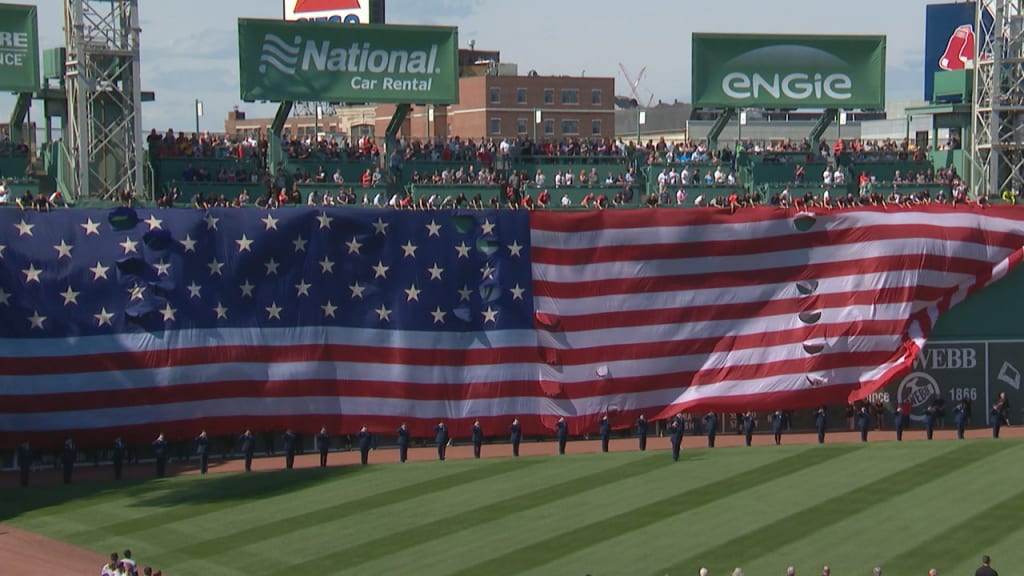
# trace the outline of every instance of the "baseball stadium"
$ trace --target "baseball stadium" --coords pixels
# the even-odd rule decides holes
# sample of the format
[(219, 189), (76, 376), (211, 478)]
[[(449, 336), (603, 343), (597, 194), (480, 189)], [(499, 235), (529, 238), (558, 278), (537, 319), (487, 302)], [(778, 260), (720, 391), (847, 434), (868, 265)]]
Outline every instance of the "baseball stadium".
[[(192, 575), (727, 575), (992, 575), (1024, 566), (1023, 529), (1024, 415), (1024, 266), (1024, 0), (912, 3), (925, 51), (911, 66), (916, 99), (902, 106), (907, 41), (889, 24), (854, 18), (820, 30), (795, 19), (782, 28), (766, 11), (749, 26), (696, 16), (678, 28), (672, 71), (611, 63), (576, 75), (542, 59), (526, 70), (475, 41), (505, 42), (477, 27), (470, 12), (514, 27), (514, 8), (489, 1), (405, 5), (399, 0), (225, 0), (185, 42), (172, 29), (204, 12), (194, 0), (152, 6), (135, 0), (42, 0), (37, 4), (0, 4), (0, 103), (11, 111), (0, 131), (0, 572), (6, 574)], [(688, 78), (688, 97), (668, 105), (645, 88), (647, 72)], [(587, 20), (588, 3), (570, 0), (549, 10)], [(181, 78), (149, 60), (179, 59), (193, 74)], [(231, 52), (230, 70), (202, 68), (216, 50)], [(225, 114), (224, 128), (211, 131), (207, 113)], [(154, 92), (143, 69), (164, 74)], [(517, 58), (542, 53), (497, 45)], [(186, 125), (166, 110), (184, 104)]]

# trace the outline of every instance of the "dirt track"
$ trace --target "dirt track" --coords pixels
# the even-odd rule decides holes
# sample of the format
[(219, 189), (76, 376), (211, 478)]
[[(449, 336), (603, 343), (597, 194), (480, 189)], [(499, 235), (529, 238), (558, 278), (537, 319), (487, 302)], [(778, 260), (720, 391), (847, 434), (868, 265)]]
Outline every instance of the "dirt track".
[[(4, 574), (16, 574), (20, 576), (89, 575), (98, 573), (107, 558), (103, 555), (0, 524), (0, 565)], [(73, 478), (76, 483), (111, 479), (113, 474), (110, 464), (97, 466), (83, 465), (76, 467)], [(521, 445), (520, 456), (549, 455), (556, 453), (557, 445), (553, 442), (525, 442)], [(59, 484), (61, 480), (60, 470), (49, 469), (32, 471), (29, 490), (34, 486)], [(17, 471), (0, 472), (0, 497), (15, 497), (19, 489)], [(358, 451), (331, 452), (328, 459), (328, 466), (359, 465)], [(252, 469), (256, 472), (284, 469), (284, 457), (279, 456), (255, 458)], [(125, 465), (124, 474), (125, 479), (141, 479), (154, 477), (153, 464)], [(210, 459), (210, 473), (240, 472), (245, 467), (240, 459), (222, 461)], [(168, 464), (168, 475), (198, 475), (198, 462), (194, 459), (190, 462), (173, 462)], [(593, 453), (600, 451), (600, 442), (596, 440), (571, 441), (566, 451), (570, 453)], [(484, 445), (482, 453), (484, 458), (503, 458), (511, 456), (511, 448), (507, 443)], [(398, 462), (398, 450), (385, 448), (370, 453), (370, 464)], [(716, 449), (743, 446), (743, 437), (731, 432), (717, 435)], [(410, 461), (428, 461), (437, 459), (436, 447), (410, 448), (409, 457)], [(859, 434), (852, 432), (829, 432), (826, 443), (859, 442)], [(795, 433), (783, 436), (783, 444), (808, 444), (816, 442), (815, 434)], [(448, 448), (446, 456), (451, 459), (472, 458), (472, 446), (461, 444)], [(637, 439), (613, 439), (609, 449), (614, 452), (637, 450)], [(319, 456), (315, 453), (307, 453), (295, 458), (295, 467), (308, 468), (319, 466)], [(682, 450), (706, 449), (706, 439), (702, 436), (685, 436)], [(869, 441), (895, 441), (895, 433), (891, 430), (870, 432)], [(669, 439), (652, 437), (648, 441), (648, 450), (669, 450)], [(1001, 438), (1024, 438), (1024, 426), (1002, 428)], [(935, 441), (955, 440), (955, 430), (946, 429), (935, 431)], [(967, 438), (992, 438), (989, 428), (967, 431)], [(914, 430), (904, 433), (904, 441), (924, 441), (924, 431)], [(767, 445), (773, 442), (770, 434), (757, 434), (753, 445)]]

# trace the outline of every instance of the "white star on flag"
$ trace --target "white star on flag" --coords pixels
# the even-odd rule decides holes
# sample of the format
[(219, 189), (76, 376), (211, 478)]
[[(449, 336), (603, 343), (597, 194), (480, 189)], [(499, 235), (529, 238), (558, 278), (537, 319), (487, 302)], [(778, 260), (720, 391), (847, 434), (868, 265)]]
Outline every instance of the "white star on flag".
[(348, 248), (348, 254), (354, 254), (358, 255), (360, 254), (359, 250), (362, 245), (361, 242), (360, 244), (354, 236), (351, 241), (347, 242), (346, 245)]
[(279, 220), (274, 218), (272, 215), (268, 214), (265, 218), (260, 219), (265, 225), (265, 231), (268, 231), (272, 229), (277, 230), (277, 223)]
[[(58, 260), (66, 257), (70, 259), (73, 246), (68, 244), (62, 239), (59, 245), (54, 245), (53, 248), (57, 251), (58, 255)], [(0, 249), (0, 254), (2, 254), (2, 249)]]
[(325, 318), (335, 318), (335, 311), (339, 308), (333, 304), (329, 299), (326, 304), (321, 306)]
[(524, 247), (518, 244), (517, 240), (514, 240), (513, 243), (507, 246), (510, 252), (512, 257), (520, 257), (520, 252), (522, 249)]
[(145, 286), (139, 285), (137, 284), (127, 290), (130, 296), (130, 301), (140, 300), (144, 299)]
[(19, 236), (33, 236), (32, 229), (35, 225), (27, 223), (23, 218), (19, 224), (12, 225), (19, 231)]
[(40, 283), (40, 276), (42, 269), (34, 269), (34, 263), (30, 263), (29, 268), (21, 270), (25, 277), (25, 284), (36, 282), (34, 283)]
[(171, 307), (171, 306), (168, 302), (163, 309), (159, 311), (163, 317), (163, 321), (166, 322), (174, 321), (177, 310)]
[(238, 246), (239, 253), (246, 252), (251, 252), (251, 246), (254, 241), (247, 238), (246, 234), (243, 233), (240, 239), (235, 241)]
[(99, 231), (100, 223), (94, 222), (89, 217), (86, 223), (78, 225), (84, 229), (86, 236), (93, 235), (98, 235)]
[(201, 298), (201, 286), (197, 284), (194, 280), (187, 288), (189, 292), (189, 298)]
[(522, 300), (525, 289), (521, 288), (518, 282), (514, 287), (509, 290), (512, 294), (513, 300)]
[(212, 262), (207, 265), (210, 271), (210, 275), (212, 276), (214, 275), (221, 276), (222, 274), (221, 270), (225, 264), (220, 262), (215, 258)]
[(124, 249), (124, 255), (131, 253), (137, 253), (137, 248), (138, 242), (134, 241), (129, 237), (126, 237), (124, 241), (118, 244)]
[(322, 270), (321, 270), (324, 275), (333, 273), (334, 262), (329, 259), (326, 255), (323, 260), (319, 262)]
[(463, 288), (457, 291), (460, 297), (460, 302), (466, 301), (470, 301), (472, 290), (468, 288), (468, 286), (464, 284)]
[(481, 226), (482, 230), (482, 235), (487, 235), (492, 234), (494, 229), (497, 225), (494, 223), (490, 223), (488, 218), (484, 222)]
[(433, 321), (435, 324), (439, 323), (443, 324), (445, 320), (444, 320), (447, 313), (441, 310), (440, 306), (437, 306), (435, 310), (429, 313), (433, 316)]
[(489, 264), (485, 264), (485, 267), (481, 269), (482, 279), (488, 279), (492, 278), (495, 269), (490, 267)]
[(319, 228), (323, 229), (325, 228), (330, 229), (333, 218), (328, 216), (327, 216), (325, 212), (321, 212), (321, 214), (315, 218), (319, 221)]
[(459, 246), (454, 246), (458, 254), (458, 259), (464, 258), (468, 258), (470, 253), (471, 247), (465, 244), (465, 241), (462, 241)]
[(99, 313), (93, 315), (97, 323), (97, 327), (101, 327), (105, 325), (111, 326), (111, 320), (115, 315), (112, 313), (108, 313), (104, 306)]
[(489, 305), (486, 310), (482, 311), (482, 313), (484, 320), (485, 325), (487, 322), (496, 323), (496, 318), (498, 311), (492, 309)]
[(60, 293), (64, 300), (64, 306), (71, 304), (78, 305), (77, 297), (81, 292), (72, 290), (70, 284), (63, 293)]
[(270, 307), (264, 307), (268, 314), (268, 319), (275, 319), (280, 320), (280, 312), (284, 309), (277, 306), (275, 300)]
[(375, 271), (375, 278), (385, 278), (385, 280), (387, 276), (386, 274), (390, 267), (383, 265), (382, 261), (379, 261), (377, 265), (371, 268)]
[(153, 266), (157, 273), (157, 276), (165, 276), (169, 275), (169, 270), (172, 264), (162, 261), (153, 265)]
[(292, 241), (294, 248), (294, 252), (296, 253), (300, 252), (304, 252), (308, 241), (304, 239), (300, 234), (296, 239)]
[(4, 250), (8, 247), (6, 245), (0, 244), (0, 259), (3, 259)]
[(294, 285), (297, 291), (297, 297), (309, 296), (309, 289), (312, 285), (305, 282), (304, 279), (300, 279), (300, 283)]
[(43, 324), (47, 318), (46, 316), (41, 316), (38, 312), (38, 310), (35, 310), (33, 315), (27, 318), (31, 324), (31, 329), (42, 329), (44, 328)]
[(216, 315), (216, 319), (227, 319), (228, 308), (224, 306), (220, 301), (214, 309)]
[(0, 287), (0, 305), (8, 306), (10, 301), (9, 299), (11, 294), (6, 292)]
[(379, 308), (374, 311), (378, 314), (378, 320), (381, 321), (389, 322), (390, 318), (391, 310), (387, 309), (383, 304)]
[(196, 240), (192, 239), (188, 233), (184, 240), (180, 241), (184, 248), (184, 252), (187, 253), (191, 252), (194, 253), (195, 251)]
[(352, 292), (352, 299), (358, 298), (363, 299), (363, 292), (365, 291), (365, 287), (360, 285), (357, 280), (353, 285), (349, 286), (349, 287)]
[(242, 297), (251, 297), (253, 296), (252, 292), (255, 287), (254, 285), (250, 283), (247, 278), (244, 283), (239, 286), (242, 292)]
[(445, 269), (438, 267), (437, 263), (435, 262), (432, 267), (427, 269), (430, 274), (430, 280), (442, 280), (442, 274)]
[(401, 246), (404, 253), (402, 257), (411, 257), (415, 258), (415, 253), (417, 249), (417, 246), (413, 245), (411, 241), (408, 241), (405, 245)]
[(278, 275), (278, 269), (280, 265), (273, 257), (269, 261), (264, 264), (266, 271), (266, 275)]
[(407, 294), (407, 302), (410, 302), (414, 300), (418, 302), (418, 296), (422, 290), (417, 289), (414, 283), (407, 289), (402, 290)]
[(386, 233), (389, 223), (383, 222), (382, 218), (378, 217), (377, 221), (372, 224), (375, 230), (375, 234), (386, 235)]
[(162, 229), (162, 220), (156, 218), (154, 214), (150, 214), (149, 218), (143, 221), (149, 226), (149, 230), (151, 231), (159, 229)]
[(202, 219), (207, 225), (207, 229), (217, 231), (217, 225), (220, 219), (213, 216), (213, 215), (209, 213)]
[(440, 237), (439, 233), (442, 227), (440, 224), (436, 224), (436, 220), (432, 219), (430, 224), (424, 226), (428, 229), (428, 237), (437, 236), (435, 237)]
[(98, 260), (96, 266), (88, 269), (94, 274), (93, 280), (97, 282), (100, 278), (107, 279), (107, 271), (111, 268), (103, 266)]

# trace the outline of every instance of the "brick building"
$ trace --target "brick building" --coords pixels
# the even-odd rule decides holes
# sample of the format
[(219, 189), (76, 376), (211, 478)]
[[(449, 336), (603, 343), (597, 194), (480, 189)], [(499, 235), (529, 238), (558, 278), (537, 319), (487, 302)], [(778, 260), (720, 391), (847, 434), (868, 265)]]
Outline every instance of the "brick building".
[[(489, 74), (491, 75), (462, 77), (459, 81), (460, 103), (448, 106), (415, 106), (403, 126), (402, 135), (413, 138), (458, 136), (475, 139), (516, 137), (533, 139), (534, 135), (540, 141), (568, 138), (610, 138), (615, 136), (615, 110), (614, 77), (585, 77)], [(383, 134), (394, 111), (394, 105), (379, 105), (376, 109), (376, 134)]]

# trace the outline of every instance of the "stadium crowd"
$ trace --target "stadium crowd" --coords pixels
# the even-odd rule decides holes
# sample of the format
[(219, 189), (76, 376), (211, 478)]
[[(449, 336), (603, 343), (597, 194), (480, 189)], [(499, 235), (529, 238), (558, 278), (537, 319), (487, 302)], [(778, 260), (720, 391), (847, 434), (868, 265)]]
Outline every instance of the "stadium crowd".
[(120, 556), (116, 551), (110, 554), (110, 560), (102, 566), (100, 576), (163, 576), (163, 572), (159, 569), (155, 569), (149, 566), (139, 567), (133, 557), (131, 549), (125, 549)]

